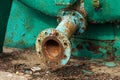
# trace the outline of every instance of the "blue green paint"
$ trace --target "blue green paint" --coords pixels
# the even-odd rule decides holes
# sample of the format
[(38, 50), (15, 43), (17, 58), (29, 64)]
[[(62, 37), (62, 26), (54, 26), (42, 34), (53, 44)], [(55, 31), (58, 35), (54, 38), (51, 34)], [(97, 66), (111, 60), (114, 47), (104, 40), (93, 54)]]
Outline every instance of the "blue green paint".
[[(100, 7), (97, 9), (96, 10), (92, 4), (92, 0), (84, 0), (85, 2), (84, 4), (87, 15), (87, 21), (91, 21), (95, 23), (94, 24), (88, 23), (86, 31), (82, 34), (81, 35), (77, 34), (78, 35), (72, 35), (75, 36), (71, 39), (72, 47), (75, 48), (76, 48), (77, 45), (81, 43), (83, 48), (81, 49), (76, 49), (76, 51), (72, 53), (74, 54), (72, 55), (79, 57), (98, 58), (108, 58), (108, 56), (106, 53), (112, 51), (110, 52), (114, 54), (112, 55), (116, 57), (116, 60), (120, 60), (120, 28), (120, 24), (114, 25), (116, 24), (110, 23), (102, 23), (111, 21), (109, 22), (116, 20), (116, 21), (120, 20), (120, 9), (119, 11), (120, 4), (119, 0), (113, 0), (115, 1), (109, 0), (100, 0)], [(69, 2), (71, 6), (73, 4), (77, 1), (75, 0), (30, 0), (13, 0), (10, 15), (8, 22), (7, 31), (5, 41), (5, 46), (15, 47), (22, 48), (34, 48), (35, 42), (37, 37), (39, 33), (45, 29), (50, 28), (55, 28), (58, 24), (55, 17), (61, 9), (68, 7), (67, 3), (68, 4)], [(10, 6), (11, 1), (9, 0), (8, 3), (6, 1), (4, 5), (3, 3), (0, 3), (2, 5), (5, 7), (3, 11), (2, 7), (0, 7), (1, 11), (2, 10), (0, 14), (0, 19), (2, 22), (0, 25), (1, 26), (4, 26), (7, 21), (7, 19), (9, 15)], [(89, 40), (93, 44), (96, 46), (100, 46), (100, 47), (97, 54), (93, 51), (88, 50), (89, 45), (87, 41)], [(4, 37), (4, 33), (1, 32), (0, 34), (2, 35), (1, 42), (2, 42)], [(103, 24), (98, 24), (95, 22), (101, 23)], [(62, 5), (58, 5), (59, 2)], [(2, 15), (7, 15), (7, 17), (6, 17)], [(7, 5), (5, 4), (10, 4), (9, 5), (9, 6)], [(3, 31), (4, 32), (5, 28)], [(116, 5), (117, 3), (117, 7)], [(2, 31), (2, 27), (1, 28)]]
[(113, 24), (109, 24), (111, 23), (107, 24), (88, 24), (86, 30), (83, 34), (79, 35), (76, 35), (76, 37), (87, 39), (91, 39), (100, 40), (114, 40), (115, 37), (114, 32), (114, 28)]
[[(72, 6), (73, 2), (74, 4), (76, 0), (18, 0), (21, 2), (24, 4), (25, 4), (30, 7), (36, 10), (43, 12), (45, 14), (53, 16), (56, 16), (59, 11), (64, 8), (68, 7), (69, 6), (64, 4), (70, 3)], [(65, 5), (57, 5), (57, 3), (60, 3)]]
[(37, 11), (26, 6), (18, 1), (14, 0), (13, 2), (11, 11), (10, 16), (8, 23), (6, 36), (5, 41), (5, 45), (8, 46), (22, 48), (34, 47), (35, 42), (38, 35), (41, 31), (47, 28), (54, 27), (58, 26), (57, 25), (56, 18), (48, 16), (45, 15), (40, 12)]
[(115, 1), (111, 0), (99, 0), (100, 2), (100, 8), (96, 9), (95, 9), (93, 5), (92, 0), (84, 0), (84, 5), (85, 3), (84, 7), (85, 5), (85, 9), (87, 13), (88, 17), (90, 21), (103, 22), (113, 21), (116, 20), (120, 20), (120, 10), (119, 9), (120, 5), (120, 1), (118, 0), (113, 0)]

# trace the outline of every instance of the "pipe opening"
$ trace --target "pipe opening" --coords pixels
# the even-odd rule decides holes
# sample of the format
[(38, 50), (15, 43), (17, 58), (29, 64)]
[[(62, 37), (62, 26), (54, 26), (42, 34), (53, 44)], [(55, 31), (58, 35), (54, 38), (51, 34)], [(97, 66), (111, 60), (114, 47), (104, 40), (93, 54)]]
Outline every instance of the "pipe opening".
[(48, 54), (49, 55), (52, 57), (57, 57), (61, 52), (61, 48), (58, 42), (54, 40), (49, 40), (45, 43), (45, 47)]

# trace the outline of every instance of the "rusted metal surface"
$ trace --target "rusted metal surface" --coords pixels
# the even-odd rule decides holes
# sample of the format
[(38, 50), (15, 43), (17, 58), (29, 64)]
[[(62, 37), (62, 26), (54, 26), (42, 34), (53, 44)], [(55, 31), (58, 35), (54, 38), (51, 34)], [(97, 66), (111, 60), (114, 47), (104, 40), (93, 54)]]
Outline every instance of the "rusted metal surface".
[(83, 39), (85, 40), (79, 39), (81, 40), (71, 40), (72, 44), (72, 48), (73, 46), (72, 51), (73, 56), (82, 57), (86, 58), (84, 57), (86, 57), (90, 59), (93, 58), (98, 58), (108, 61), (114, 61), (118, 60), (119, 56), (119, 48), (117, 49), (116, 50), (114, 46), (116, 45), (117, 47), (116, 43), (117, 44), (119, 45), (119, 41), (115, 42), (117, 41), (105, 40), (87, 40)]
[(73, 10), (73, 11), (66, 10), (61, 12), (58, 14), (58, 16), (61, 21), (57, 27), (56, 30), (58, 30), (63, 33), (69, 38), (74, 34), (72, 33), (75, 33), (77, 29), (79, 33), (83, 33), (85, 31), (86, 27), (86, 22), (84, 16), (80, 13), (76, 11)]
[(36, 49), (39, 56), (44, 57), (42, 58), (46, 60), (43, 62), (43, 63), (47, 65), (49, 67), (50, 67), (54, 68), (59, 67), (66, 64), (70, 58), (71, 52), (71, 45), (68, 39), (64, 34), (57, 30), (53, 29), (49, 29), (45, 30), (42, 32), (41, 33), (38, 37), (36, 43)]
[(85, 28), (86, 28), (85, 23), (86, 25), (84, 17), (78, 12), (76, 11), (61, 11), (63, 12), (59, 13), (58, 18), (59, 16), (59, 22), (60, 22), (56, 29), (50, 29), (52, 28), (43, 31), (40, 33), (37, 39), (36, 46), (36, 50), (39, 55), (43, 57), (44, 60), (45, 58), (45, 62), (44, 63), (49, 67), (55, 68), (58, 67), (65, 65), (69, 61), (71, 54), (71, 45), (69, 40), (74, 33), (78, 30), (79, 33), (83, 33)]

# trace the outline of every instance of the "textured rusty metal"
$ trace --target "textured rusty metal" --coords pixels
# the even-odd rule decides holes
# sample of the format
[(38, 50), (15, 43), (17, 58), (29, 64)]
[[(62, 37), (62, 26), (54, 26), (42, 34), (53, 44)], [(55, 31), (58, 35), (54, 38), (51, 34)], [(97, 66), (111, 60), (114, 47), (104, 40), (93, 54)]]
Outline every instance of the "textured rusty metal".
[(56, 29), (50, 29), (52, 28), (42, 31), (39, 35), (36, 42), (36, 51), (41, 54), (42, 54), (42, 56), (45, 60), (44, 64), (45, 63), (48, 66), (53, 68), (63, 66), (69, 61), (71, 54), (71, 45), (69, 40), (71, 37), (77, 30), (81, 32), (79, 33), (83, 33), (83, 32), (85, 28), (85, 24), (86, 24), (84, 20), (85, 20), (83, 16), (79, 12), (75, 11), (62, 11), (58, 16), (60, 21), (58, 22), (60, 22)]
[(72, 39), (72, 44), (73, 42), (75, 43), (76, 42), (76, 44), (72, 45), (73, 49), (72, 47), (72, 52), (74, 56), (80, 57), (84, 57), (85, 58), (86, 57), (91, 59), (92, 58), (98, 58), (102, 59), (106, 61), (114, 61), (119, 58), (119, 57), (120, 56), (115, 54), (119, 54), (119, 49), (116, 49), (112, 46), (116, 45), (117, 47), (119, 42), (118, 40), (117, 43), (118, 41), (117, 46), (115, 41), (109, 40), (92, 40), (94, 39), (88, 40), (84, 40), (86, 39), (82, 40), (80, 38), (80, 40), (74, 42), (73, 40)]
[(73, 10), (73, 11), (66, 10), (61, 12), (58, 14), (58, 16), (61, 21), (57, 27), (56, 29), (62, 32), (69, 38), (73, 35), (73, 33), (77, 32), (76, 31), (77, 29), (79, 33), (83, 33), (85, 31), (86, 27), (86, 21), (84, 17), (81, 13), (78, 12)]
[(45, 64), (49, 67), (56, 68), (54, 67), (59, 67), (66, 64), (70, 58), (71, 52), (70, 54), (71, 50), (71, 45), (68, 39), (64, 34), (59, 31), (55, 29), (47, 29), (43, 31), (42, 31), (40, 35), (39, 33), (39, 35), (36, 42), (36, 50), (38, 54), (39, 55), (43, 57), (43, 59), (45, 59), (44, 65)]

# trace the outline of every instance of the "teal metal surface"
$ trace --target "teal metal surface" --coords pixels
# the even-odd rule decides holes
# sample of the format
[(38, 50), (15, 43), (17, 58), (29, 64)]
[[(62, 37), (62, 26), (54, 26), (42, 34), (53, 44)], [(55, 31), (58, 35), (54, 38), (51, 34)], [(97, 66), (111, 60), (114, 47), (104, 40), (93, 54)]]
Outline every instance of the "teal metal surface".
[[(61, 12), (65, 10), (70, 11), (76, 11), (84, 16), (86, 20), (86, 22), (88, 22), (86, 30), (82, 27), (76, 31), (77, 28), (71, 29), (68, 34), (68, 32), (64, 32), (69, 28), (63, 27), (64, 23), (68, 21), (68, 22), (73, 22), (71, 23), (78, 24), (79, 20), (75, 21), (74, 19), (71, 21), (71, 19), (67, 17), (58, 18), (58, 21), (61, 22), (63, 18), (68, 18), (60, 25), (60, 28), (54, 30), (58, 30), (65, 34), (69, 37), (71, 36), (71, 40), (70, 41), (72, 45), (72, 55), (77, 57), (88, 58), (98, 58), (108, 60), (120, 60), (120, 24), (119, 19), (120, 21), (120, 15), (119, 4), (120, 4), (119, 0), (112, 1), (112, 0), (63, 0), (17, 0), (13, 0), (9, 19), (8, 23), (6, 36), (5, 41), (5, 46), (8, 46), (22, 48), (34, 48), (36, 39), (39, 33), (46, 29), (56, 28), (57, 24), (58, 25), (57, 21), (57, 17), (63, 16), (63, 14), (61, 15), (62, 14), (59, 15), (59, 11)], [(82, 25), (85, 23), (83, 22), (79, 24)], [(71, 27), (68, 23), (65, 25), (69, 25), (68, 27)], [(62, 64), (63, 64), (67, 63), (63, 61)], [(76, 30), (75, 34), (72, 33)], [(85, 31), (83, 34), (79, 34)], [(65, 53), (69, 53), (67, 50)], [(71, 18), (75, 18), (76, 17), (71, 17)], [(81, 19), (81, 21), (84, 21), (84, 20)], [(56, 18), (57, 13), (58, 15)], [(117, 8), (116, 6), (117, 3)]]
[(78, 0), (55, 0), (55, 4), (60, 5), (64, 5), (67, 6), (65, 5), (69, 6), (76, 2)]
[(56, 18), (48, 16), (47, 17), (44, 13), (43, 15), (42, 13), (30, 8), (30, 7), (27, 6), (16, 0), (14, 0), (12, 4), (11, 12), (10, 13), (10, 17), (8, 21), (7, 31), (5, 40), (5, 46), (13, 47), (22, 48), (34, 48), (35, 42), (38, 35), (41, 31), (47, 28), (53, 27), (53, 28), (57, 26)]
[[(72, 51), (74, 52), (72, 52), (74, 56), (79, 57), (86, 57), (91, 59), (92, 58), (98, 58), (110, 60), (120, 60), (119, 57), (120, 59), (120, 46), (119, 48), (120, 44), (119, 46), (120, 42), (120, 38), (118, 34), (119, 32), (119, 27), (116, 27), (119, 25), (114, 25), (109, 23), (109, 24), (101, 24), (101, 26), (102, 27), (97, 27), (99, 26), (100, 26), (100, 24), (97, 26), (95, 27), (97, 28), (91, 27), (93, 26), (98, 24), (92, 24), (92, 26), (89, 26), (90, 28), (88, 28), (88, 30), (91, 28), (92, 29), (95, 31), (93, 35), (91, 32), (91, 34), (87, 31), (84, 33), (86, 37), (83, 37), (83, 35), (81, 36), (75, 36), (75, 37), (71, 39), (72, 45), (72, 49), (73, 47)], [(113, 33), (108, 32), (110, 33), (108, 34), (109, 33), (100, 34), (102, 35), (96, 34), (101, 30), (105, 30), (109, 29), (107, 27), (110, 27), (111, 25), (111, 29)], [(101, 31), (101, 33), (106, 32), (108, 31)], [(97, 35), (99, 36), (94, 36)], [(94, 38), (97, 37), (99, 38)], [(104, 26), (106, 25), (106, 27)], [(107, 29), (104, 29), (105, 28)]]
[[(35, 1), (31, 0), (18, 0), (21, 2), (24, 4), (25, 4), (30, 7), (34, 9), (38, 10), (44, 13), (45, 14), (53, 16), (56, 16), (59, 11), (64, 8), (68, 7), (70, 5), (71, 5), (77, 1), (75, 0), (33, 0)], [(69, 5), (68, 4), (69, 2)], [(59, 4), (59, 5), (58, 6), (58, 4)], [(62, 5), (63, 4), (65, 5)]]
[(88, 17), (90, 21), (104, 23), (102, 22), (107, 22), (116, 20), (120, 20), (120, 9), (119, 11), (120, 4), (119, 0), (113, 0), (115, 1), (111, 0), (99, 0), (99, 6), (100, 7), (96, 8), (95, 9), (93, 1), (96, 1), (97, 3), (98, 0), (84, 0), (84, 6), (87, 14), (87, 18)]
[[(87, 26), (87, 27), (84, 33), (79, 35), (75, 35), (75, 37), (79, 38), (80, 40), (80, 38), (85, 39), (89, 39), (102, 40), (114, 40), (115, 38), (115, 33), (116, 31), (114, 29), (115, 26), (114, 25), (110, 23), (100, 24), (93, 24), (89, 23)], [(118, 30), (117, 32), (119, 32)]]

